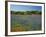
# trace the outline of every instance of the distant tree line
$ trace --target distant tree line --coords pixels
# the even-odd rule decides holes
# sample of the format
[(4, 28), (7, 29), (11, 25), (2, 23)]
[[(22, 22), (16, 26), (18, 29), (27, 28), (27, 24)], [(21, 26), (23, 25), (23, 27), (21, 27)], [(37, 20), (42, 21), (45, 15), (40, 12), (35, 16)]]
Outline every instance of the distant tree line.
[(40, 16), (42, 12), (40, 11), (11, 11), (11, 15), (12, 14), (18, 15), (16, 14), (23, 15), (27, 15), (36, 14), (40, 14)]

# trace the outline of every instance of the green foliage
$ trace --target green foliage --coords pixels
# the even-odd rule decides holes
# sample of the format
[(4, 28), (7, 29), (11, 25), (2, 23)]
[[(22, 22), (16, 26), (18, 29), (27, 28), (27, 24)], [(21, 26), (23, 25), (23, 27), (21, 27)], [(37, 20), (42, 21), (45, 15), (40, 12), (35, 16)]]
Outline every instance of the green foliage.
[(20, 15), (26, 15), (37, 14), (41, 14), (41, 11), (11, 11), (11, 14)]

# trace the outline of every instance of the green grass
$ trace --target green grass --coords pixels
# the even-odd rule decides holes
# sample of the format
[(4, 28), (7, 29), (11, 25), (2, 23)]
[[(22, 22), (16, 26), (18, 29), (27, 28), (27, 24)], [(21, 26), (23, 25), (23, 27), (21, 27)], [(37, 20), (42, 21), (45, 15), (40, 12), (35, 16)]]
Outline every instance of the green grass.
[(13, 25), (15, 26), (12, 25), (11, 31), (14, 32), (26, 31), (30, 31), (28, 30), (32, 28), (32, 25), (31, 24), (24, 26), (26, 25), (18, 24)]

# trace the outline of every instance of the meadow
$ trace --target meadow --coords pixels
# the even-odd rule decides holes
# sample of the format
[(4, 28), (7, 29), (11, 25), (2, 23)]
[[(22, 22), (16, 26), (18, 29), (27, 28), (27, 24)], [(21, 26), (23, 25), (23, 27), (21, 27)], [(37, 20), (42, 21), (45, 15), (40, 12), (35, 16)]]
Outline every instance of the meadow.
[(11, 11), (11, 32), (15, 32), (26, 31), (36, 31), (41, 30), (41, 11)]

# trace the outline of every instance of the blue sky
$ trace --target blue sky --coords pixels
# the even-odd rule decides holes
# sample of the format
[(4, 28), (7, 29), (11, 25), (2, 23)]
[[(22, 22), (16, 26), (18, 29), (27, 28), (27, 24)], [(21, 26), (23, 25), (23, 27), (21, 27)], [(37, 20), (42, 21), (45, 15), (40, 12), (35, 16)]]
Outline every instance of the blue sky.
[(11, 4), (10, 7), (11, 11), (30, 11), (34, 10), (41, 11), (42, 7), (41, 6), (37, 6), (25, 5), (17, 5)]

